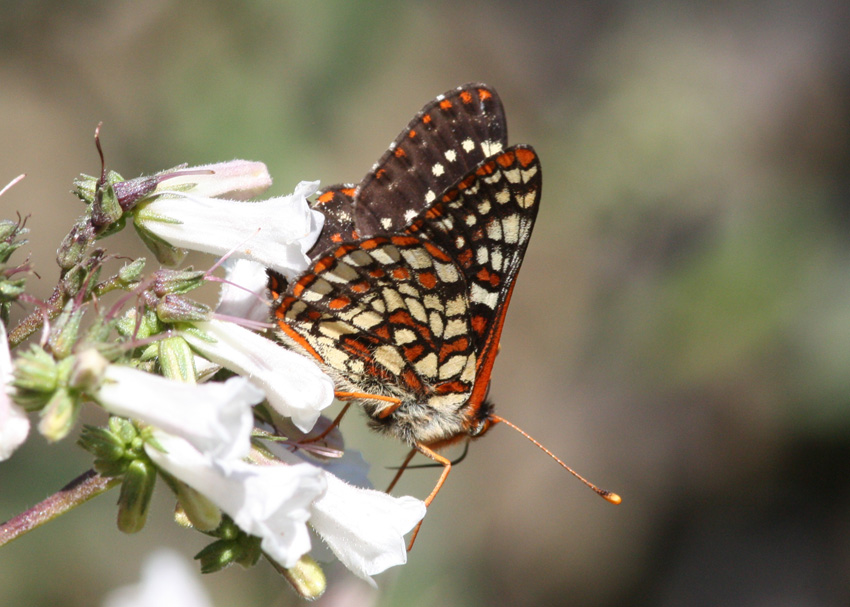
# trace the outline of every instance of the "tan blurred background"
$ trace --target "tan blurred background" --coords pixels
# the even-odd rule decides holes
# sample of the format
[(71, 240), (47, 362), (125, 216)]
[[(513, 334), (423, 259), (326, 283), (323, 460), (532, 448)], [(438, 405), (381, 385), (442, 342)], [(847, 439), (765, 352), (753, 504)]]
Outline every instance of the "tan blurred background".
[[(56, 275), (52, 252), (82, 207), (67, 191), (77, 173), (99, 171), (91, 136), (99, 120), (108, 165), (128, 178), (183, 163), (198, 164), (238, 157), (265, 161), (276, 179), (272, 194), (288, 194), (299, 180), (358, 181), (417, 110), (437, 94), (468, 81), (485, 81), (499, 90), (508, 112), (511, 143), (533, 143), (544, 164), (543, 206), (509, 314), (491, 393), (500, 414), (519, 424), (588, 477), (624, 497), (621, 507), (607, 505), (508, 428), (497, 428), (471, 449), (432, 507), (408, 564), (379, 577), (380, 597), (332, 566), (326, 605), (434, 606), (543, 605), (850, 605), (850, 56), (847, 2), (389, 2), (42, 2), (0, 3), (0, 183), (26, 171), (28, 178), (0, 200), (0, 215), (30, 214), (32, 256), (42, 277), (35, 292), (45, 297)], [(148, 528), (135, 537), (114, 530), (115, 495), (107, 495), (0, 550), (0, 605), (96, 606), (108, 588), (136, 579), (144, 554), (165, 543), (191, 556), (205, 544), (199, 535), (173, 526), (167, 493), (160, 487)], [(69, 440), (48, 448), (38, 436), (0, 468), (0, 519), (6, 519), (52, 492), (89, 466), (90, 459)], [(265, 565), (203, 577), (218, 607), (297, 604), (281, 580)], [(342, 424), (350, 445), (364, 450), (380, 488), (406, 449), (370, 433), (356, 414)], [(409, 472), (398, 491), (426, 496), (438, 471)], [(115, 253), (129, 248), (118, 239), (104, 243)]]

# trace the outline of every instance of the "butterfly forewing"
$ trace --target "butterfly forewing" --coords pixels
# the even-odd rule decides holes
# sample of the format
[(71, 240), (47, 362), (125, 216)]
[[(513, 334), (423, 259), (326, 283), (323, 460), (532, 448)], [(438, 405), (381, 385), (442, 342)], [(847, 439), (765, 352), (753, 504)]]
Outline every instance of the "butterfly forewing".
[(447, 189), (453, 186), (483, 160), (502, 151), (507, 141), (507, 128), (503, 107), (496, 92), (482, 84), (468, 84), (441, 95), (424, 107), (396, 139), (384, 155), (362, 181), (355, 195), (355, 224), (361, 237), (401, 230), (424, 208), (432, 203)]
[(321, 212), (326, 219), (319, 237), (308, 253), (311, 258), (315, 258), (332, 246), (357, 238), (354, 222), (353, 205), (356, 186), (352, 184), (340, 184), (325, 189), (318, 193), (316, 200), (311, 204), (312, 208)]
[(470, 320), (476, 351), (480, 352), (507, 304), (507, 296), (521, 265), (538, 210), (542, 181), (538, 157), (530, 146), (515, 146), (483, 162), (413, 221), (407, 228), (408, 233), (424, 235), (452, 257), (462, 269), (467, 284)]

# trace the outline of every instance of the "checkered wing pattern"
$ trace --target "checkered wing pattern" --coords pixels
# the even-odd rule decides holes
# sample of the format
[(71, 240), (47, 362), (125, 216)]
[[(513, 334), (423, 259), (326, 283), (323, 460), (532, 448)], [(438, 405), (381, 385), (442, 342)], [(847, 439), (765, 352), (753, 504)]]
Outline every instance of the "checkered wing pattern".
[(407, 229), (409, 233), (424, 235), (452, 257), (462, 270), (467, 284), (470, 323), (476, 351), (481, 353), (491, 338), (495, 325), (501, 322), (507, 307), (509, 296), (523, 259), (529, 241), (539, 205), (542, 183), (539, 159), (531, 146), (514, 146), (482, 163), (413, 221)]
[(316, 200), (312, 204), (312, 208), (321, 212), (326, 217), (320, 236), (308, 253), (310, 257), (314, 259), (332, 246), (337, 245), (345, 241), (357, 239), (358, 235), (354, 225), (353, 205), (356, 186), (352, 184), (340, 184), (325, 189), (318, 193)]
[[(471, 389), (474, 378), (475, 354), (469, 338), (469, 306), (462, 272), (453, 259), (433, 243), (417, 235), (395, 234), (364, 239), (339, 246), (316, 260), (311, 269), (289, 287), (276, 306), (276, 316), (286, 340), (321, 361), (342, 385), (359, 392), (396, 397), (402, 400), (437, 405), (460, 404)], [(371, 411), (386, 404), (376, 400)]]
[(356, 227), (362, 237), (402, 229), (423, 209), (431, 204), (447, 189), (455, 184), (486, 158), (503, 150), (507, 142), (507, 127), (503, 106), (496, 92), (484, 84), (470, 83), (441, 95), (422, 109), (399, 135), (357, 188), (354, 205)]

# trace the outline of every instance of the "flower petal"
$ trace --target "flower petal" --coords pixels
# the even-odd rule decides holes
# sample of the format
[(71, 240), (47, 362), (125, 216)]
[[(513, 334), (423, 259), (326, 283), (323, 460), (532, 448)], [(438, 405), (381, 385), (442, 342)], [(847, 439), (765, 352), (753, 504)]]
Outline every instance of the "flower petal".
[(244, 378), (234, 377), (222, 383), (213, 382), (197, 385), (170, 380), (128, 367), (110, 364), (105, 373), (105, 381), (94, 396), (103, 407), (114, 414), (143, 421), (165, 431), (182, 437), (204, 453), (214, 457), (244, 457), (250, 450), (250, 436), (253, 426), (251, 406), (263, 400), (263, 393)]
[(219, 301), (216, 311), (217, 314), (263, 322), (269, 322), (269, 307), (264, 296), (268, 280), (265, 266), (247, 259), (235, 259), (229, 258), (222, 264), (226, 273), (225, 278), (227, 282), (222, 284)]
[(331, 474), (326, 473), (328, 488), (326, 493), (314, 502), (310, 522), (315, 531), (321, 536), (341, 562), (354, 573), (374, 585), (370, 576), (406, 562), (407, 552), (403, 535), (408, 532), (425, 516), (426, 510), (424, 502), (410, 496), (394, 497), (379, 491), (358, 488), (348, 484)]
[(158, 549), (147, 557), (142, 569), (140, 583), (118, 588), (110, 593), (102, 603), (102, 607), (212, 607), (212, 602), (186, 558), (171, 549)]
[(30, 423), (25, 411), (12, 400), (9, 393), (12, 389), (10, 385), (13, 368), (5, 326), (0, 320), (0, 462), (8, 459), (11, 455), (26, 439), (29, 433)]
[(300, 557), (310, 550), (310, 541), (306, 523), (310, 516), (309, 504), (325, 491), (326, 485), (322, 471), (308, 464), (258, 466), (237, 459), (215, 460), (201, 453), (185, 440), (157, 431), (155, 438), (165, 453), (146, 444), (146, 451), (155, 464), (204, 495), (230, 516), (241, 529), (250, 534), (260, 537), (263, 551), (285, 568), (293, 567)]
[(135, 215), (136, 224), (174, 246), (220, 255), (231, 252), (234, 257), (251, 259), (273, 268), (291, 279), (309, 266), (310, 260), (306, 253), (317, 239), (324, 221), (322, 214), (309, 208), (306, 198), (317, 190), (318, 182), (301, 182), (291, 196), (284, 196), (257, 202), (246, 202), (198, 197), (191, 194), (171, 192), (174, 196), (160, 196), (148, 204), (141, 205)]
[[(229, 161), (170, 171), (162, 175), (162, 180), (157, 187), (157, 191), (182, 190), (187, 186), (193, 195), (202, 197), (231, 198), (237, 200), (246, 200), (261, 194), (271, 186), (272, 181), (265, 163), (242, 160)], [(209, 170), (211, 174), (202, 174)]]
[(309, 432), (324, 409), (332, 403), (334, 391), (333, 382), (310, 359), (285, 349), (280, 345), (236, 324), (214, 320), (195, 323), (195, 327), (204, 333), (214, 341), (206, 340), (188, 331), (182, 335), (196, 351), (227, 368), (246, 376), (265, 391), (267, 399), (273, 408), (284, 416), (291, 417), (294, 424), (304, 432)]

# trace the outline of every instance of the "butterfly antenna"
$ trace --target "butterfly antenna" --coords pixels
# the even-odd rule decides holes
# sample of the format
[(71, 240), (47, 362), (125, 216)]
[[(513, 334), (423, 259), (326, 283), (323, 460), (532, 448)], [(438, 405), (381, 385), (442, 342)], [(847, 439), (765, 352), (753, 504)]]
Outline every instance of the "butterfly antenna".
[(515, 424), (499, 416), (493, 415), (490, 417), (494, 423), (503, 423), (515, 430), (530, 441), (557, 462), (558, 464), (607, 501), (613, 504), (620, 504), (622, 500), (618, 494), (601, 489), (586, 479), (566, 464), (553, 453), (530, 435)]

